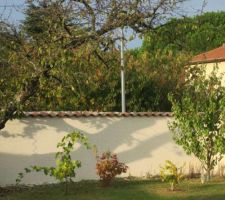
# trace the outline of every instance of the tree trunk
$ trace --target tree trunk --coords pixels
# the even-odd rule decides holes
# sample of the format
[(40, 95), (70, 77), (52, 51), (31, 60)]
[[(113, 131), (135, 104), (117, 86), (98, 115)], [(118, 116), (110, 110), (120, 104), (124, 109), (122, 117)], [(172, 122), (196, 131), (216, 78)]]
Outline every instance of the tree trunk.
[(206, 182), (209, 182), (211, 179), (211, 171), (210, 167), (207, 167), (206, 174)]
[(68, 195), (68, 179), (66, 177), (65, 186), (65, 195)]
[(174, 192), (174, 182), (171, 182), (170, 186), (172, 187), (170, 188), (172, 192), (173, 190)]
[(208, 144), (207, 155), (206, 170), (206, 182), (209, 182), (211, 178), (211, 172), (212, 166), (211, 168), (212, 164), (211, 160), (212, 158), (211, 148), (213, 145), (212, 136), (209, 136), (208, 138), (209, 146)]
[(34, 77), (30, 80), (26, 81), (28, 82), (27, 86), (16, 96), (20, 96), (19, 100), (18, 100), (14, 102), (10, 102), (10, 103), (4, 110), (1, 116), (0, 117), (0, 130), (4, 128), (8, 120), (15, 118), (16, 111), (18, 111), (18, 106), (23, 105), (27, 102), (27, 100), (31, 97), (35, 95), (39, 87), (39, 81), (41, 77), (45, 77), (48, 78), (49, 76), (50, 67), (41, 73)]

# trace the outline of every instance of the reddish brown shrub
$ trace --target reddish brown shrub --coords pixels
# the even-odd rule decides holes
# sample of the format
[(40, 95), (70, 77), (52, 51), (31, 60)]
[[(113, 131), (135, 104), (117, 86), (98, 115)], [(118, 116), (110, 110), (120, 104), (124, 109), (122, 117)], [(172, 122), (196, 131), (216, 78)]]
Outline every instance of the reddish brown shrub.
[(102, 186), (109, 186), (111, 182), (115, 177), (116, 176), (121, 174), (122, 173), (126, 173), (128, 166), (127, 166), (123, 163), (119, 162), (116, 154), (112, 154), (109, 150), (108, 152), (104, 152), (98, 159), (96, 164), (97, 174), (98, 175), (99, 175)]

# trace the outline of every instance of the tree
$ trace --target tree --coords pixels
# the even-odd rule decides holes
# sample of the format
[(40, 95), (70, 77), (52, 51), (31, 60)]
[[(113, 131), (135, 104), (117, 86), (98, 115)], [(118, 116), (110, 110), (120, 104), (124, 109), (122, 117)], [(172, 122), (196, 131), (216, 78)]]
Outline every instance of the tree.
[(179, 99), (177, 95), (170, 95), (170, 100), (172, 104), (172, 109), (174, 117), (174, 121), (169, 124), (169, 129), (172, 131), (175, 142), (179, 145), (181, 145), (187, 154), (194, 154), (200, 161), (207, 174), (207, 180), (210, 179), (211, 172), (215, 166), (222, 158), (225, 151), (225, 88), (221, 84), (221, 77), (218, 77), (215, 69), (208, 77), (204, 70), (193, 67), (190, 67), (188, 75), (183, 88), (183, 93)]
[(225, 42), (224, 36), (225, 32), (225, 12), (210, 12), (206, 13), (192, 17), (174, 18), (169, 21), (163, 26), (158, 27), (155, 31), (151, 31), (145, 34), (143, 45), (141, 51), (155, 52), (160, 49), (164, 51), (170, 50), (174, 52), (185, 52), (193, 54), (197, 54), (216, 48)]
[[(144, 39), (142, 48), (130, 51), (134, 58), (130, 63), (131, 66), (134, 66), (135, 74), (137, 73), (137, 78), (133, 80), (130, 76), (128, 80), (136, 82), (135, 86), (126, 87), (133, 90), (132, 93), (128, 94), (127, 103), (137, 110), (171, 111), (171, 103), (168, 99), (168, 94), (172, 92), (175, 93), (183, 93), (180, 84), (183, 78), (184, 68), (192, 58), (194, 54), (209, 50), (217, 47), (224, 43), (225, 25), (224, 27), (225, 12), (218, 12), (216, 13), (212, 12), (192, 17), (176, 18), (170, 19), (168, 22), (161, 26), (156, 26), (154, 30), (148, 31), (144, 34)], [(129, 70), (126, 75), (129, 76)]]
[[(94, 41), (103, 49), (107, 41), (112, 41), (113, 32), (118, 28), (126, 26), (131, 28), (138, 32), (143, 32), (147, 29), (152, 28), (157, 24), (161, 22), (162, 18), (167, 16), (176, 8), (177, 4), (185, 0), (158, 0), (153, 2), (149, 1), (123, 0), (125, 1), (109, 0), (92, 1), (80, 0), (70, 0), (66, 1), (58, 0), (33, 0), (32, 2), (40, 7), (42, 5), (41, 9), (43, 18), (41, 28), (43, 24), (47, 28), (44, 37), (36, 37), (23, 31), (15, 32), (11, 30), (10, 34), (13, 35), (16, 40), (12, 42), (11, 50), (7, 64), (13, 69), (18, 70), (17, 77), (10, 77), (10, 98), (4, 97), (4, 104), (1, 108), (0, 113), (0, 129), (4, 128), (7, 121), (18, 116), (26, 107), (35, 95), (37, 96), (42, 90), (50, 85), (52, 80), (60, 82), (59, 78), (55, 75), (63, 73), (62, 68), (69, 68), (70, 64), (74, 62), (73, 56), (87, 44)], [(47, 5), (42, 3), (47, 1)]]
[[(180, 93), (182, 89), (179, 85), (182, 81), (184, 72), (184, 66), (188, 63), (191, 58), (189, 54), (181, 53), (174, 53), (173, 51), (163, 52), (163, 50), (159, 49), (160, 50), (151, 52), (147, 51), (138, 52), (132, 51), (133, 56), (129, 59), (128, 64), (129, 69), (126, 76), (127, 76), (129, 86), (126, 88), (129, 88), (128, 93), (131, 89), (131, 92), (127, 94), (128, 106), (143, 111), (171, 111), (171, 103), (168, 99), (168, 94), (171, 92)], [(133, 80), (134, 84), (131, 84)]]

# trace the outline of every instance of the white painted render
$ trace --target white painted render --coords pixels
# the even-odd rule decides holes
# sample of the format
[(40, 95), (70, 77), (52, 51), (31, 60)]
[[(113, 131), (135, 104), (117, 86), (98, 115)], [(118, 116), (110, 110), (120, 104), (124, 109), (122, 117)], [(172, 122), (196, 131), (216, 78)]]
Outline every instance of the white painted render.
[(213, 71), (214, 67), (217, 67), (218, 69), (217, 73), (220, 77), (221, 74), (222, 78), (222, 83), (224, 87), (225, 85), (225, 62), (219, 62), (217, 63), (210, 63), (200, 64), (197, 66), (201, 66), (206, 69), (206, 74), (208, 74), (208, 75)]
[[(126, 163), (129, 167), (128, 171), (124, 176), (130, 175), (144, 177), (146, 173), (155, 174), (159, 174), (160, 165), (163, 165), (165, 160), (170, 160), (180, 166), (186, 163), (186, 167), (191, 163), (196, 166), (199, 165), (198, 161), (192, 157), (186, 155), (181, 148), (174, 143), (169, 132), (167, 124), (173, 118), (165, 117), (93, 117), (67, 118), (51, 118), (46, 117), (42, 118), (25, 118), (18, 120), (9, 121), (4, 129), (0, 131), (0, 185), (5, 185), (14, 184), (18, 173), (30, 165), (51, 166), (55, 166), (54, 155), (57, 150), (56, 145), (65, 134), (74, 130), (78, 130), (86, 134), (92, 144), (97, 145), (99, 152), (110, 150), (118, 154), (119, 160)], [(77, 170), (77, 176), (75, 180), (90, 179), (97, 179), (95, 167), (96, 162), (94, 154), (91, 150), (87, 150), (79, 145), (77, 145), (72, 158), (81, 160), (82, 164), (81, 168)], [(25, 177), (23, 183), (28, 184), (54, 183), (54, 179), (45, 176), (38, 173), (32, 173)]]

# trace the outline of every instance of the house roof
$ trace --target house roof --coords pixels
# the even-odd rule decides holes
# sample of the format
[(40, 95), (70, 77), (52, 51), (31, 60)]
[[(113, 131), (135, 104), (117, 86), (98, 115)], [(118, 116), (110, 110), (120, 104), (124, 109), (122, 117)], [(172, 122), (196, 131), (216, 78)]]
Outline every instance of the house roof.
[(171, 117), (173, 113), (169, 112), (99, 112), (81, 111), (62, 111), (58, 112), (50, 111), (41, 111), (39, 112), (24, 112), (24, 117), (44, 117), (59, 118), (84, 117)]
[(191, 63), (198, 64), (205, 63), (209, 63), (220, 62), (225, 61), (225, 44), (223, 44), (223, 45), (217, 48), (200, 54), (193, 57), (193, 60), (192, 58)]

